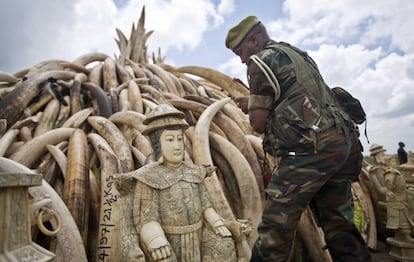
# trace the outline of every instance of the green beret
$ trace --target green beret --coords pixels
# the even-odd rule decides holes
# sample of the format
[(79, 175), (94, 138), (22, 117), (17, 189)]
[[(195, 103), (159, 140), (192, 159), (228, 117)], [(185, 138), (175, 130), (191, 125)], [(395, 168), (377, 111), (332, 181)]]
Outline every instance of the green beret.
[(256, 24), (260, 23), (256, 16), (247, 16), (236, 25), (228, 31), (225, 42), (226, 47), (233, 50), (234, 48), (238, 46), (249, 32)]

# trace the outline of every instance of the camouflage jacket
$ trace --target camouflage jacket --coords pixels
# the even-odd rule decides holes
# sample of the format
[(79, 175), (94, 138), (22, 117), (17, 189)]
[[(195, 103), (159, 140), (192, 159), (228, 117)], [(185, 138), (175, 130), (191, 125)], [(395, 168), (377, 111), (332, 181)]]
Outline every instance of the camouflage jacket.
[[(324, 131), (336, 125), (338, 133), (348, 135), (352, 121), (336, 102), (331, 90), (324, 81), (313, 59), (301, 50), (286, 43), (281, 42), (269, 41), (263, 49), (256, 55), (256, 60), (250, 59), (248, 65), (248, 76), (250, 91), (249, 110), (259, 109), (257, 108), (268, 109), (272, 112), (268, 117), (263, 145), (266, 152), (276, 156), (281, 156), (294, 149), (308, 147), (315, 151), (322, 150), (329, 142), (329, 136), (323, 136)], [(263, 67), (272, 72), (277, 80), (273, 88)], [(262, 68), (257, 60), (261, 60), (265, 64)], [(274, 90), (276, 85), (279, 90)]]

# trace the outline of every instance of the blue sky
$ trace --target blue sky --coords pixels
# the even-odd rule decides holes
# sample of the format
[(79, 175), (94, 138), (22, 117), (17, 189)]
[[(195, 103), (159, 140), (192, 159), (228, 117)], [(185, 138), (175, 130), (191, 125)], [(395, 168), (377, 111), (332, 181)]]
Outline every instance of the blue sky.
[[(111, 55), (118, 54), (115, 28), (119, 28), (128, 36), (132, 23), (138, 20), (143, 4), (146, 8), (146, 29), (155, 31), (148, 41), (149, 55), (160, 47), (167, 63), (175, 66), (198, 65), (217, 69), (233, 77), (245, 80), (245, 68), (237, 57), (224, 47), (224, 40), (227, 30), (246, 15), (256, 15), (266, 25), (271, 36), (278, 41), (285, 41), (304, 49), (316, 60), (327, 83), (331, 86), (343, 86), (361, 100), (368, 114), (368, 133), (370, 142), (383, 145), (389, 154), (396, 153), (398, 141), (404, 141), (408, 150), (414, 151), (414, 36), (412, 28), (414, 21), (414, 1), (404, 0), (283, 0), (259, 0), (119, 0), (115, 2), (111, 0), (15, 0), (0, 2), (0, 31), (2, 35), (0, 54), (0, 71), (13, 73), (49, 59), (72, 60), (79, 56), (92, 51), (98, 51)], [(364, 154), (369, 154), (366, 139), (362, 137), (362, 141), (366, 149)]]
[[(240, 20), (249, 15), (258, 15), (262, 21), (270, 21), (276, 17), (282, 15), (281, 8), (283, 1), (265, 0), (258, 1), (261, 5), (248, 0), (240, 0), (238, 1), (234, 1), (234, 12), (229, 16), (225, 16), (223, 23), (219, 27), (208, 29), (204, 33), (202, 42), (197, 47), (197, 52), (191, 51), (178, 52), (172, 49), (171, 52), (167, 57), (175, 60), (181, 64), (188, 64), (198, 62), (194, 58), (195, 55), (199, 55), (203, 61), (203, 64), (210, 67), (214, 67), (235, 56), (230, 51), (225, 49), (224, 42), (227, 31), (227, 29), (238, 23)], [(220, 1), (213, 1), (215, 3), (219, 5)]]

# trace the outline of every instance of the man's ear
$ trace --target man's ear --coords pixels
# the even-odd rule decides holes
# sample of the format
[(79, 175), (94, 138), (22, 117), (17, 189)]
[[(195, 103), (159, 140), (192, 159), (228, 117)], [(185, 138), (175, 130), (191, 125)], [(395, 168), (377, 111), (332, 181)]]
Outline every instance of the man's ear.
[(254, 40), (253, 36), (247, 36), (242, 43), (244, 42), (245, 47), (246, 45), (248, 46), (252, 46), (254, 42)]
[(257, 36), (255, 35), (251, 35), (253, 36), (250, 36), (247, 42), (248, 42), (249, 47), (254, 48), (258, 48), (259, 46), (260, 41), (259, 40)]
[(254, 46), (257, 46), (259, 42), (259, 41), (255, 35), (251, 36), (251, 41)]

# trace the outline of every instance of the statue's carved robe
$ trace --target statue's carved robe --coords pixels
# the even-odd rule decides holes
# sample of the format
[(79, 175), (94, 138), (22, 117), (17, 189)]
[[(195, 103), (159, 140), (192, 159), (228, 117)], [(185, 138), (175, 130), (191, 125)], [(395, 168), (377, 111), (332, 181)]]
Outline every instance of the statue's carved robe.
[(124, 218), (121, 234), (121, 243), (124, 261), (130, 261), (130, 254), (137, 246), (145, 252), (145, 261), (153, 261), (146, 247), (139, 239), (139, 233), (143, 225), (152, 221), (156, 221), (161, 225), (172, 248), (172, 256), (161, 261), (188, 261), (195, 262), (199, 261), (208, 262), (220, 261), (225, 262), (235, 262), (237, 258), (233, 237), (222, 237), (214, 233), (203, 219), (203, 214), (206, 209), (212, 207), (209, 198), (204, 182), (206, 171), (204, 167), (182, 163), (181, 166), (175, 168), (162, 165), (158, 162), (145, 165), (137, 170), (117, 175), (116, 181), (118, 190), (122, 196), (121, 201), (123, 203), (122, 218)]
[(409, 228), (410, 226), (409, 222), (408, 209), (408, 196), (407, 192), (405, 179), (403, 175), (399, 175), (395, 174), (394, 177), (394, 181), (392, 185), (388, 190), (386, 197), (387, 203), (387, 228), (390, 229)]
[(167, 238), (171, 245), (175, 256), (171, 257), (172, 261), (176, 260), (181, 261), (201, 261), (201, 246), (200, 242), (202, 235), (203, 215), (203, 211), (211, 206), (205, 186), (203, 182), (206, 172), (204, 168), (183, 163), (179, 168), (170, 168), (156, 162), (147, 165), (134, 172), (133, 177), (137, 180), (133, 202), (133, 212), (134, 224), (138, 233), (143, 225), (151, 221), (156, 221), (162, 226)]

